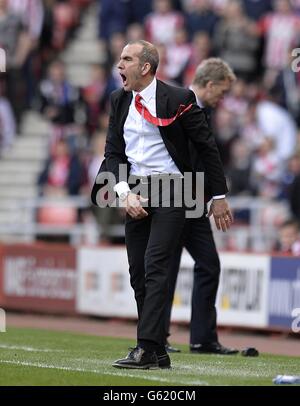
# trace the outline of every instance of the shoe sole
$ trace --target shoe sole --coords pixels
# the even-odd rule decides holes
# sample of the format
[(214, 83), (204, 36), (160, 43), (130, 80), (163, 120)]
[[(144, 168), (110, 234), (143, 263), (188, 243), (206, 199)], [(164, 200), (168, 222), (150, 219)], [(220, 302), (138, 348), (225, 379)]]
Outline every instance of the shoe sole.
[(147, 369), (155, 370), (159, 369), (159, 366), (147, 365), (148, 364), (141, 366), (125, 365), (116, 364), (112, 364), (113, 367), (121, 369), (136, 369), (149, 370)]
[(190, 351), (191, 354), (203, 354), (220, 355), (236, 355), (240, 352), (239, 351), (235, 352), (222, 353), (214, 352), (206, 351), (208, 352), (203, 351), (199, 352), (201, 351)]

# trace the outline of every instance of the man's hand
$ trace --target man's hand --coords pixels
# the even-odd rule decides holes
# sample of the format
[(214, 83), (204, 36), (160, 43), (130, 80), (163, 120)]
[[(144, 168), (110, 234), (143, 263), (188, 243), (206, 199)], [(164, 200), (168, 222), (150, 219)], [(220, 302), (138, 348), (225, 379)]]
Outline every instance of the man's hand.
[(126, 211), (132, 218), (137, 219), (141, 219), (147, 216), (149, 216), (148, 215), (147, 211), (143, 209), (141, 203), (149, 200), (138, 195), (131, 193), (130, 192), (127, 196), (126, 201)]
[(209, 217), (213, 215), (217, 229), (222, 231), (225, 232), (229, 229), (233, 221), (233, 216), (231, 212), (230, 208), (225, 198), (223, 199), (214, 199), (211, 204), (210, 207), (208, 215)]

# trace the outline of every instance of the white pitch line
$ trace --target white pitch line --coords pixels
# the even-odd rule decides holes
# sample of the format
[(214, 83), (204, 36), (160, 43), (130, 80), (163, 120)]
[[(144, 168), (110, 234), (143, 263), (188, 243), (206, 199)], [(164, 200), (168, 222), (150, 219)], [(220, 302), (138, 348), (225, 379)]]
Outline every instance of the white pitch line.
[(63, 350), (52, 349), (46, 348), (37, 348), (25, 346), (21, 346), (4, 344), (0, 344), (0, 349), (16, 350), (20, 350), (30, 352), (62, 352)]
[[(88, 369), (76, 367), (72, 368), (72, 367), (52, 365), (32, 362), (22, 361), (0, 360), (0, 363), (25, 366), (29, 366), (47, 369), (55, 369), (68, 371), (75, 372), (85, 372), (106, 375), (111, 375), (115, 376), (135, 378), (139, 378), (152, 381), (156, 381), (170, 383), (183, 383), (182, 380), (171, 379), (163, 378), (155, 376), (140, 375), (131, 374), (127, 372), (109, 372), (101, 371), (94, 369)], [(208, 383), (203, 381), (190, 381), (189, 384), (198, 385), (208, 385)]]

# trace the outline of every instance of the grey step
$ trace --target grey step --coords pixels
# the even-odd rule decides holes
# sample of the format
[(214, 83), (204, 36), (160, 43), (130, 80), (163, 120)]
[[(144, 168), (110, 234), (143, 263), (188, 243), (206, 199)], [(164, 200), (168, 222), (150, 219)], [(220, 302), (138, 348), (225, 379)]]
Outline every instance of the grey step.
[(88, 26), (84, 26), (76, 33), (76, 37), (78, 40), (85, 41), (95, 41), (95, 40), (98, 36), (98, 29), (97, 24), (91, 24)]
[(47, 138), (45, 137), (39, 137), (28, 135), (24, 136), (24, 134), (17, 139), (16, 140), (14, 144), (14, 148), (48, 148), (49, 142)]
[(70, 81), (74, 86), (83, 87), (88, 85), (90, 81), (90, 65), (84, 64), (73, 64), (75, 65), (71, 65), (67, 66), (67, 76)]
[(32, 213), (28, 211), (9, 211), (3, 212), (5, 211), (0, 211), (0, 223), (3, 224), (16, 224), (14, 223), (28, 224), (32, 222)]
[(33, 113), (35, 112), (31, 113), (27, 113), (25, 117), (22, 122), (20, 131), (23, 135), (24, 133), (31, 134), (41, 134), (41, 135), (49, 133), (50, 129), (50, 127), (49, 122), (44, 119), (39, 113)]
[(12, 151), (11, 151), (4, 156), (16, 155), (14, 154), (21, 156), (22, 153), (24, 157), (30, 156), (30, 153), (33, 153), (34, 155), (39, 154), (42, 156), (47, 156), (49, 151), (49, 148), (48, 143), (34, 143), (36, 144), (31, 143), (27, 144), (25, 143), (15, 144)]
[(30, 146), (26, 147), (22, 147), (14, 146), (11, 150), (5, 151), (0, 162), (0, 168), (2, 168), (2, 164), (6, 162), (10, 162), (12, 161), (20, 163), (26, 161), (26, 162), (31, 161), (44, 161), (48, 156), (48, 146), (38, 146), (32, 147)]
[(43, 126), (44, 127), (40, 126), (31, 124), (27, 124), (29, 125), (24, 126), (21, 131), (22, 131), (22, 136), (34, 136), (42, 138), (46, 138), (51, 133), (51, 129), (49, 125), (47, 127)]
[(19, 209), (20, 207), (20, 201), (19, 203), (16, 199), (8, 198), (4, 198), (0, 200), (0, 209), (1, 211), (6, 210), (12, 210)]
[[(84, 53), (92, 53), (90, 54), (97, 53), (103, 53), (103, 47), (101, 46), (101, 42), (99, 41), (95, 38), (95, 40), (91, 41), (90, 40), (86, 41), (87, 40), (78, 39), (72, 42), (69, 46), (64, 53), (64, 54), (81, 52)], [(78, 57), (81, 57), (80, 53)]]
[(15, 161), (11, 161), (7, 160), (9, 161), (1, 161), (0, 164), (0, 173), (5, 172), (9, 172), (13, 173), (17, 176), (19, 172), (25, 172), (38, 173), (43, 169), (44, 165), (45, 164), (41, 161), (30, 161), (19, 163), (13, 162)]
[(28, 127), (24, 129), (23, 129), (21, 137), (25, 138), (38, 139), (44, 140), (48, 140), (51, 134), (51, 128), (49, 127), (47, 131), (38, 131), (32, 130), (32, 127)]
[(32, 149), (18, 148), (11, 151), (5, 156), (5, 160), (8, 161), (17, 161), (19, 162), (23, 160), (30, 161), (45, 161), (48, 155), (48, 153), (47, 149)]
[(44, 122), (45, 120), (40, 112), (33, 110), (28, 110), (23, 114), (22, 123), (23, 123), (27, 121), (40, 121)]
[(11, 184), (18, 185), (29, 185), (36, 184), (37, 178), (37, 174), (33, 172), (28, 172), (20, 171), (19, 173), (3, 172), (0, 173), (0, 189), (4, 185), (13, 185)]
[(81, 64), (83, 63), (88, 64), (92, 64), (105, 63), (107, 58), (106, 57), (106, 53), (103, 51), (101, 49), (98, 42), (96, 43), (91, 43), (95, 45), (86, 47), (85, 47), (84, 43), (88, 43), (91, 41), (84, 41), (83, 45), (77, 46), (65, 52), (62, 58), (66, 64)]
[[(87, 55), (86, 54), (84, 58), (82, 58), (76, 53), (69, 53), (71, 54), (67, 54), (64, 58), (64, 62), (66, 63), (67, 67), (67, 72), (71, 67), (72, 69), (72, 65), (79, 65), (83, 64), (87, 65), (98, 64), (104, 64), (106, 60), (106, 58), (98, 55), (99, 54), (91, 54)], [(84, 82), (86, 83), (90, 82), (90, 72), (88, 71), (83, 72), (88, 75), (88, 76)]]
[(43, 115), (41, 113), (33, 111), (31, 114), (31, 112), (26, 114), (23, 119), (21, 125), (21, 129), (23, 126), (30, 125), (36, 125), (40, 127), (47, 126), (47, 121)]
[(2, 187), (0, 189), (0, 199), (6, 199), (8, 198), (13, 199), (13, 198), (18, 200), (16, 201), (21, 203), (20, 204), (26, 199), (28, 198), (37, 196), (38, 192), (38, 190), (37, 186), (33, 185), (29, 186), (19, 185), (21, 186), (14, 186), (10, 185), (12, 186), (8, 186)]

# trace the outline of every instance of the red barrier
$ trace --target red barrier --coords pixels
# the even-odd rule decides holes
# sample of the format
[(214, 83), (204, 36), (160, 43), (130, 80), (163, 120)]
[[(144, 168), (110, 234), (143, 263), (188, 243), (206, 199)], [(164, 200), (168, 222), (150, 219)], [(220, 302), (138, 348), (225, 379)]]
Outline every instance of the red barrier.
[(72, 247), (61, 245), (39, 244), (32, 245), (20, 244), (13, 244), (0, 247), (0, 306), (7, 309), (38, 311), (49, 313), (71, 314), (75, 313), (76, 287), (77, 279), (76, 264), (76, 250)]

